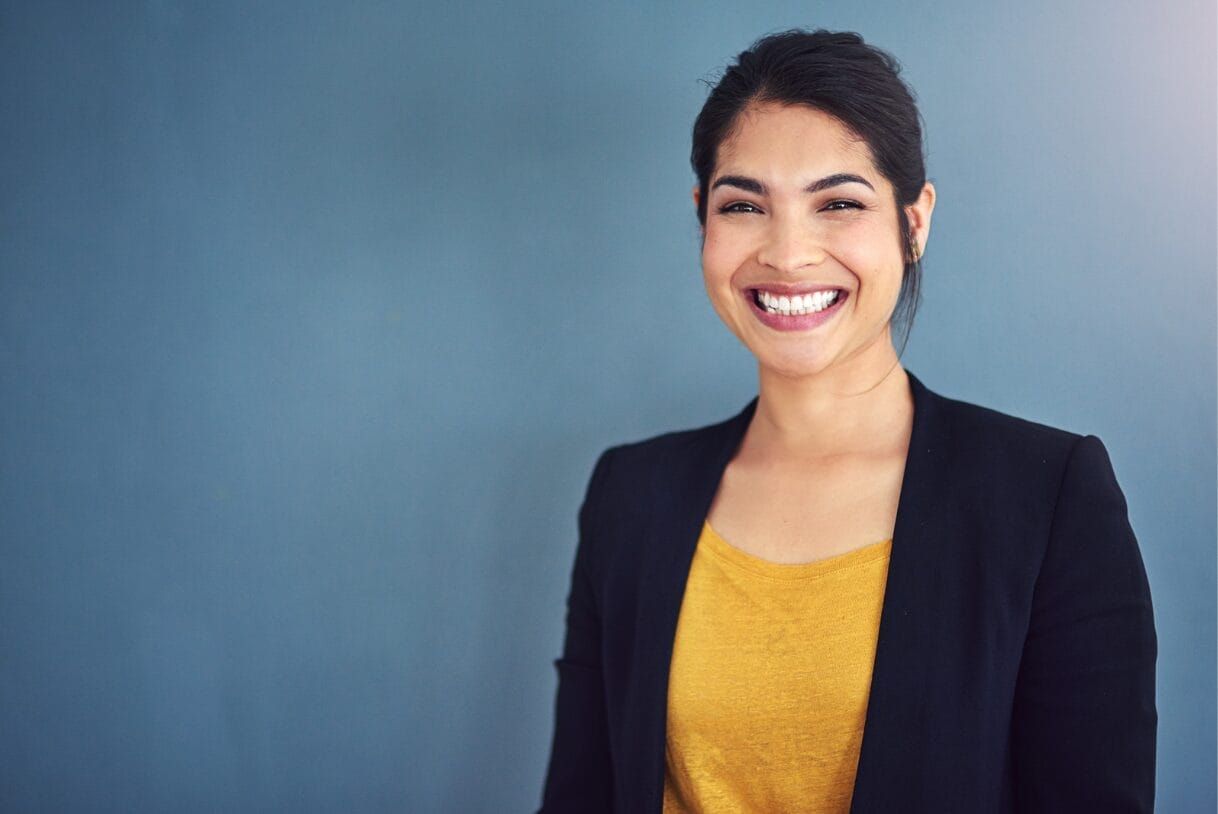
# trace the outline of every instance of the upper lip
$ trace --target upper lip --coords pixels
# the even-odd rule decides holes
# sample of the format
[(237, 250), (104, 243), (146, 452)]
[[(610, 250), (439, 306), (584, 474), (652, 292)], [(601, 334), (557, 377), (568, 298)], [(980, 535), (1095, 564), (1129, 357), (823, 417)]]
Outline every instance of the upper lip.
[(818, 292), (840, 290), (839, 286), (811, 283), (796, 284), (776, 283), (758, 283), (746, 287), (746, 291), (752, 291), (761, 290), (781, 296), (801, 296)]

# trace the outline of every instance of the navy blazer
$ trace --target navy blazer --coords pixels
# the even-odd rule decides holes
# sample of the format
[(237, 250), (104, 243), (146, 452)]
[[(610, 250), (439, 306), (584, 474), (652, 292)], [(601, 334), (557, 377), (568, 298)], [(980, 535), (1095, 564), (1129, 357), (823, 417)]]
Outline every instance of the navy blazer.
[[(910, 375), (915, 414), (896, 520), (875, 661), (851, 811), (860, 813), (1149, 812), (1153, 808), (1156, 714), (1154, 691), (1156, 642), (1148, 584), (1124, 500), (1101, 442), (938, 396)], [(661, 812), (665, 767), (667, 686), (675, 632), (691, 558), (722, 473), (738, 448), (757, 400), (727, 422), (610, 449), (597, 462), (581, 511), (556, 705), (556, 726), (541, 812)]]

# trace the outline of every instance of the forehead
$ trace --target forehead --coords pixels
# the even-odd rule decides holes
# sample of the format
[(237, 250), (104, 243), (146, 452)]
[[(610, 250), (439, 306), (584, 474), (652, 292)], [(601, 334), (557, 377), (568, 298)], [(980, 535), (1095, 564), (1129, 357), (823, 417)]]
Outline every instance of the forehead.
[(805, 173), (851, 170), (870, 179), (879, 178), (869, 146), (838, 118), (810, 106), (767, 102), (751, 104), (740, 113), (727, 137), (719, 147), (714, 174), (755, 173), (768, 172), (781, 176), (794, 172)]

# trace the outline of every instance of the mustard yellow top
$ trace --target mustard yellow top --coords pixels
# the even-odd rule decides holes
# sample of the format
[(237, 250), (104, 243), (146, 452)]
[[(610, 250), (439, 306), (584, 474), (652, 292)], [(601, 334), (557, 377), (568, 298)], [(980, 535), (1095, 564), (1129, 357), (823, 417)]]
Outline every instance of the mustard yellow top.
[(668, 693), (666, 770), (663, 809), (666, 814), (695, 812), (849, 812), (861, 742), (891, 548), (890, 540), (817, 562), (796, 565), (778, 564), (749, 555), (726, 542), (706, 523), (702, 530), (689, 573), (675, 638)]

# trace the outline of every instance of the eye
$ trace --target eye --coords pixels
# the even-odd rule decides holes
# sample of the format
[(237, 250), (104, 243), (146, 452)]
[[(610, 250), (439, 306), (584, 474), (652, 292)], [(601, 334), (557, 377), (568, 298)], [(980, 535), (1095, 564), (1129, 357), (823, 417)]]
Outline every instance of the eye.
[(831, 211), (838, 211), (852, 209), (865, 209), (866, 207), (858, 201), (847, 199), (839, 199), (830, 202), (823, 207), (824, 210)]
[(745, 213), (759, 213), (761, 210), (753, 204), (746, 201), (735, 201), (722, 206), (717, 210), (722, 214)]

